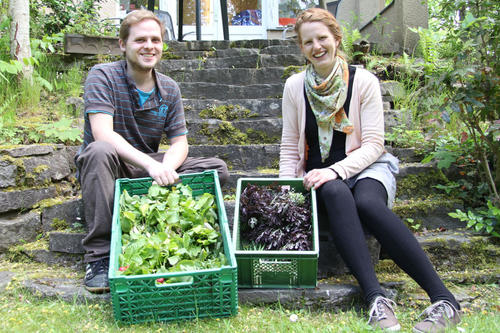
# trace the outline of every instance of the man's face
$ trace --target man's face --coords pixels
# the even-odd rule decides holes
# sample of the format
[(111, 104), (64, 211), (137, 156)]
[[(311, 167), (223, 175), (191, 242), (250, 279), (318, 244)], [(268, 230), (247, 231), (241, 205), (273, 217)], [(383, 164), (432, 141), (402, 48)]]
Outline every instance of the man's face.
[(121, 50), (126, 53), (125, 54), (127, 62), (131, 69), (138, 72), (151, 71), (161, 58), (162, 54), (163, 44), (160, 27), (157, 22), (151, 19), (146, 19), (136, 24), (131, 25), (127, 41), (119, 40)]

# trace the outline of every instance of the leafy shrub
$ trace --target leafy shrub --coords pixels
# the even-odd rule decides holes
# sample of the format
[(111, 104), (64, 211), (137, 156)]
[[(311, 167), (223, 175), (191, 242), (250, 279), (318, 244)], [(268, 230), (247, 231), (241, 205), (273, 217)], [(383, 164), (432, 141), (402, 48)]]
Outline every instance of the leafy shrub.
[[(480, 178), (488, 184), (492, 201), (496, 207), (500, 206), (500, 197), (497, 190), (500, 185), (500, 143), (499, 137), (500, 101), (500, 63), (498, 59), (500, 40), (500, 2), (492, 0), (445, 0), (441, 1), (431, 1), (432, 28), (444, 30), (447, 36), (442, 41), (449, 46), (451, 66), (443, 71), (437, 71), (429, 74), (428, 81), (421, 99), (429, 109), (438, 111), (445, 123), (458, 124), (457, 132), (466, 139), (470, 138), (474, 146), (472, 153), (475, 160), (482, 161), (479, 165)], [(437, 95), (444, 96), (444, 98), (431, 98)]]
[(482, 232), (491, 235), (495, 237), (500, 238), (500, 209), (494, 206), (491, 201), (488, 201), (486, 207), (474, 210), (470, 210), (466, 213), (458, 209), (454, 212), (448, 214), (452, 217), (461, 220), (459, 221), (467, 222), (467, 228), (473, 229), (477, 232)]

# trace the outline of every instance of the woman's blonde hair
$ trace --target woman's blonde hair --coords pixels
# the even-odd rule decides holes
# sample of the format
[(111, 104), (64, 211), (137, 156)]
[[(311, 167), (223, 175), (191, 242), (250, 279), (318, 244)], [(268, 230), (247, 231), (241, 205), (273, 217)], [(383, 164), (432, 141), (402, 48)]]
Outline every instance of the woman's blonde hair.
[(331, 13), (326, 10), (319, 8), (310, 8), (305, 10), (298, 15), (295, 25), (294, 30), (297, 34), (299, 46), (302, 42), (300, 32), (300, 28), (303, 23), (312, 22), (320, 22), (327, 26), (330, 31), (333, 35), (335, 39), (341, 43), (342, 37), (342, 30), (340, 26), (335, 18)]
[(164, 38), (165, 29), (163, 24), (156, 15), (152, 12), (148, 10), (144, 9), (139, 9), (131, 12), (125, 17), (121, 24), (119, 38), (125, 43), (129, 37), (131, 25), (132, 26), (147, 19), (151, 19), (155, 21), (160, 26), (162, 41)]

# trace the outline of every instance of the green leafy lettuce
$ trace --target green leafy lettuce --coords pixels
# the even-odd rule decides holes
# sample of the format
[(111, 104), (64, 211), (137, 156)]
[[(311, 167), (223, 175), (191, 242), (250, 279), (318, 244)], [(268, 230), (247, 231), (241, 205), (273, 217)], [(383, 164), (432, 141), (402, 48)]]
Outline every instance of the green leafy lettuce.
[[(119, 274), (129, 275), (152, 274), (196, 270), (219, 267), (226, 263), (223, 248), (222, 239), (217, 221), (216, 205), (214, 195), (206, 193), (194, 198), (191, 189), (188, 185), (180, 184), (170, 187), (163, 187), (153, 184), (146, 195), (129, 195), (125, 189), (122, 193), (120, 199), (120, 220), (122, 232), (122, 251), (119, 257)], [(164, 282), (180, 282), (184, 279), (177, 277)]]

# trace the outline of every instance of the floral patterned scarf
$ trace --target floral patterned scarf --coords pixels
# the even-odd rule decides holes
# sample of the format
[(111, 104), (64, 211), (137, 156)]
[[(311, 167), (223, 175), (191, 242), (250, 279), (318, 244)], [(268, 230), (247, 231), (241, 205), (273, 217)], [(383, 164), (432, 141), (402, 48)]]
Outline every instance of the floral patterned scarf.
[(347, 96), (349, 76), (348, 66), (345, 60), (341, 57), (337, 56), (333, 69), (327, 78), (323, 81), (315, 71), (311, 64), (307, 65), (306, 70), (305, 82), (306, 94), (317, 122), (318, 128), (318, 137), (322, 163), (328, 158), (333, 136), (333, 129), (350, 135), (354, 129), (343, 108)]

